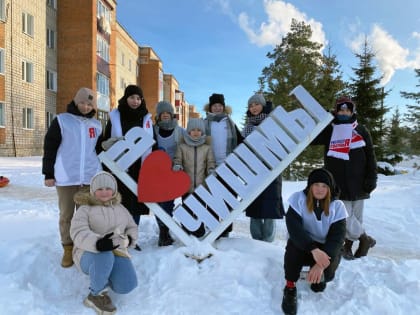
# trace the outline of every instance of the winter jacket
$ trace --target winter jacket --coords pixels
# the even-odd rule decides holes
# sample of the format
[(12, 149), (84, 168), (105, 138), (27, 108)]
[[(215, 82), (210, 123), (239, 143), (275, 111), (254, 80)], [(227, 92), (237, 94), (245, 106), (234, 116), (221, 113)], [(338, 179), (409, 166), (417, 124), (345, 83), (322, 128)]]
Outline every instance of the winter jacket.
[(319, 134), (311, 144), (316, 145), (324, 145), (325, 150), (324, 155), (324, 160), (325, 168), (329, 170), (333, 175), (340, 190), (340, 199), (351, 201), (370, 198), (370, 193), (376, 188), (377, 180), (377, 169), (376, 160), (371, 137), (367, 129), (362, 125), (358, 125), (354, 130), (362, 137), (366, 144), (364, 147), (351, 149), (349, 153), (349, 160), (345, 160), (329, 156), (327, 154), (333, 129), (332, 125), (329, 125)]
[(138, 227), (130, 214), (127, 210), (120, 202), (120, 194), (118, 193), (109, 201), (105, 203), (99, 201), (88, 193), (77, 193), (74, 198), (76, 203), (81, 205), (75, 213), (71, 221), (70, 234), (74, 244), (73, 251), (73, 261), (80, 270), (80, 259), (85, 251), (98, 253), (96, 246), (97, 241), (106, 235), (112, 232), (114, 233), (111, 237), (113, 244), (122, 246), (121, 237), (131, 239), (129, 246), (134, 248), (138, 237)]
[(101, 170), (101, 166), (95, 150), (96, 145), (99, 137), (102, 132), (102, 128), (100, 122), (93, 117), (94, 112), (84, 115), (78, 110), (73, 101), (67, 107), (67, 112), (57, 115), (52, 122), (45, 136), (44, 143), (44, 151), (42, 171), (46, 179), (55, 179), (57, 186), (85, 185), (89, 185), (91, 179), (97, 172)]
[[(230, 106), (226, 106), (224, 111), (225, 117), (219, 122), (211, 115), (208, 103), (204, 108), (205, 112), (207, 113), (207, 117), (204, 119), (206, 131), (205, 132), (207, 136), (211, 136), (213, 138), (212, 145), (212, 150), (218, 165), (220, 165), (223, 160), (241, 143), (243, 142), (243, 137), (238, 128), (234, 122), (230, 117), (232, 110)], [(212, 123), (218, 124), (222, 122), (226, 124), (225, 133), (223, 136), (226, 141), (226, 148), (217, 148), (217, 141), (215, 141), (215, 137), (220, 137), (220, 135), (212, 135)]]
[(286, 214), (286, 222), (289, 238), (298, 249), (309, 252), (314, 249), (319, 247), (319, 244), (323, 244), (322, 248), (330, 257), (334, 257), (338, 255), (340, 251), (345, 238), (346, 228), (346, 221), (347, 213), (344, 205), (341, 200), (332, 200), (329, 209), (329, 215), (321, 214), (321, 220), (317, 219), (314, 211), (309, 212), (306, 206), (306, 195), (304, 191), (300, 191), (291, 195), (288, 201), (290, 206)]
[(281, 219), (285, 214), (282, 197), (282, 179), (280, 175), (246, 208), (246, 216), (254, 218), (277, 219)]
[(174, 165), (181, 165), (183, 169), (189, 176), (191, 180), (191, 185), (189, 190), (190, 194), (197, 186), (204, 183), (205, 178), (213, 172), (215, 168), (215, 161), (212, 149), (210, 143), (210, 137), (206, 137), (206, 143), (199, 146), (190, 146), (185, 143), (184, 139), (181, 140), (177, 148), (173, 162)]
[[(129, 120), (121, 118), (120, 114), (116, 113), (120, 111), (117, 108), (111, 116), (113, 118), (107, 122), (104, 134), (98, 142), (97, 150), (99, 153), (103, 149), (99, 146), (102, 142), (107, 140), (111, 137), (117, 137), (125, 135), (129, 130), (135, 127), (141, 127), (153, 137), (153, 126), (151, 116), (147, 111), (143, 116)], [(122, 197), (122, 203), (129, 211), (133, 215), (142, 215), (150, 213), (148, 207), (143, 203), (138, 202), (137, 196), (131, 192), (131, 190), (124, 185), (117, 177), (118, 189)], [(146, 153), (132, 164), (127, 171), (127, 172), (134, 181), (137, 182), (143, 159), (147, 153)], [(156, 149), (155, 145), (152, 150)]]
[(184, 129), (177, 125), (174, 129), (166, 130), (159, 128), (159, 126), (155, 124), (154, 127), (154, 138), (157, 144), (159, 150), (163, 150), (173, 159), (179, 142), (180, 142), (183, 137)]
[[(281, 174), (246, 208), (246, 215), (249, 217), (261, 219), (281, 219), (285, 214), (282, 197), (282, 179)], [(259, 121), (256, 116), (250, 114), (249, 110), (247, 111), (248, 115), (244, 129), (244, 137), (248, 136), (255, 128), (258, 125), (267, 117), (269, 113), (268, 109), (264, 107), (264, 111), (261, 114)]]

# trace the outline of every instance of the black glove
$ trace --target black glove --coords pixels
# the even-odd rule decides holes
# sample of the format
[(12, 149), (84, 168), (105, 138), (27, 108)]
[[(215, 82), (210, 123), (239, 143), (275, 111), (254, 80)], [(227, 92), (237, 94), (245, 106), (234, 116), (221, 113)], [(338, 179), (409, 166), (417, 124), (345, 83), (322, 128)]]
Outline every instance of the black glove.
[(376, 187), (377, 186), (376, 181), (377, 180), (368, 179), (366, 181), (365, 179), (364, 185), (364, 189), (367, 193), (371, 193)]
[(102, 252), (107, 251), (111, 251), (119, 247), (119, 245), (114, 246), (112, 241), (113, 240), (109, 238), (115, 233), (112, 232), (108, 234), (107, 234), (96, 242), (96, 247), (98, 251)]

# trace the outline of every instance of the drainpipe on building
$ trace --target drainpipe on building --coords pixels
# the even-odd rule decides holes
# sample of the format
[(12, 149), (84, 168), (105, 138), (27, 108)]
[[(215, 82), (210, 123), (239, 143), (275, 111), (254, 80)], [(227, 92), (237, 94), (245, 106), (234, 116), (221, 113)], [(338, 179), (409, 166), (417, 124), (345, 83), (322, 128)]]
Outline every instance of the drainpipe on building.
[(10, 51), (10, 62), (11, 60), (10, 67), (11, 71), (10, 76), (10, 104), (12, 131), (12, 140), (13, 144), (14, 156), (17, 157), (17, 149), (15, 133), (14, 113), (13, 108), (13, 75), (13, 21), (13, 13), (12, 8), (13, 0), (9, 0), (11, 1), (7, 4), (6, 15), (6, 22), (7, 22), (9, 14), (9, 7), (10, 9), (10, 25), (11, 29), (10, 46), (11, 46)]

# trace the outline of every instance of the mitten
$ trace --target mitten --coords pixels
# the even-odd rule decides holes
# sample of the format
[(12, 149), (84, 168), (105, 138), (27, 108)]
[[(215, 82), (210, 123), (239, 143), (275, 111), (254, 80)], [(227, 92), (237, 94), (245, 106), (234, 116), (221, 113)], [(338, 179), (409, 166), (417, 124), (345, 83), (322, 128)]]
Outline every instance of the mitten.
[(173, 171), (179, 171), (183, 170), (183, 167), (180, 165), (174, 165), (173, 167)]
[(97, 243), (96, 241), (96, 246), (97, 250), (101, 252), (114, 250), (115, 249), (119, 247), (119, 245), (114, 246), (111, 237), (114, 233), (112, 231), (111, 233), (107, 234), (102, 238), (98, 239)]
[(366, 181), (365, 179), (364, 185), (364, 189), (367, 193), (371, 193), (376, 187), (377, 186), (376, 181), (377, 180), (368, 179)]
[(124, 140), (124, 137), (112, 137), (107, 140), (102, 142), (101, 144), (102, 148), (106, 151), (113, 145), (117, 142), (121, 140)]

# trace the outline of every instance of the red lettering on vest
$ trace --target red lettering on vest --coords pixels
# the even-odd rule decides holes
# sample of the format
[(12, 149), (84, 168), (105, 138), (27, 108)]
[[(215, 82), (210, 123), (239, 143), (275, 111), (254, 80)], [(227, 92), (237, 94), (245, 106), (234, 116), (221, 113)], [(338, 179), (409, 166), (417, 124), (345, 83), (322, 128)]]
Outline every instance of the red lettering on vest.
[(95, 128), (91, 127), (89, 129), (89, 137), (91, 138), (95, 138)]

